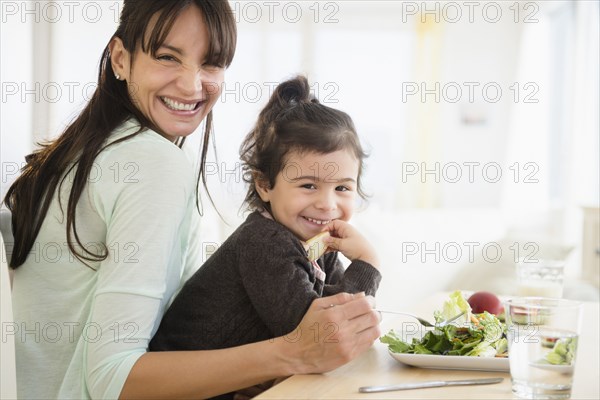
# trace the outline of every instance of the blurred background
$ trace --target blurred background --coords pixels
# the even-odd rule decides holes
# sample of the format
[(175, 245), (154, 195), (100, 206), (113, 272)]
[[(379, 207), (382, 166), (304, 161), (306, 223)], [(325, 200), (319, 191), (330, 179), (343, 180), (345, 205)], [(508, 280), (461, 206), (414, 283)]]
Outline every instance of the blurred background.
[[(244, 219), (241, 207), (245, 191), (238, 159), (238, 148), (276, 84), (298, 73), (307, 75), (320, 102), (349, 112), (370, 155), (363, 180), (371, 198), (352, 219), (380, 252), (384, 277), (378, 296), (380, 306), (405, 308), (436, 291), (453, 289), (490, 290), (499, 294), (514, 294), (514, 262), (519, 258), (563, 260), (566, 264), (565, 297), (597, 300), (600, 273), (599, 170), (599, 3), (595, 1), (480, 1), (464, 2), (426, 1), (248, 1), (230, 2), (240, 30), (237, 51), (215, 110), (215, 149), (208, 166), (210, 192), (223, 219), (216, 213), (203, 193), (203, 248), (207, 258)], [(116, 28), (122, 2), (108, 1), (2, 1), (1, 47), (1, 193), (2, 197), (36, 143), (59, 135), (94, 91), (100, 54)], [(199, 132), (186, 145), (191, 155), (199, 150)]]

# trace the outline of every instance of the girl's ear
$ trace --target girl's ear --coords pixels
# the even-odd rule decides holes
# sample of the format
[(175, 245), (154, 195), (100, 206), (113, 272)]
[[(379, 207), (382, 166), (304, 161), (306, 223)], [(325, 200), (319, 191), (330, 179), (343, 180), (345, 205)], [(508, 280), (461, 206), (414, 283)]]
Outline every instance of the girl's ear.
[(254, 182), (256, 190), (259, 196), (264, 203), (268, 203), (270, 200), (270, 193), (271, 189), (268, 181), (262, 174), (256, 173), (254, 175)]
[(114, 37), (109, 44), (110, 56), (113, 71), (119, 80), (129, 80), (130, 70), (130, 53), (125, 48), (121, 39), (117, 37)]

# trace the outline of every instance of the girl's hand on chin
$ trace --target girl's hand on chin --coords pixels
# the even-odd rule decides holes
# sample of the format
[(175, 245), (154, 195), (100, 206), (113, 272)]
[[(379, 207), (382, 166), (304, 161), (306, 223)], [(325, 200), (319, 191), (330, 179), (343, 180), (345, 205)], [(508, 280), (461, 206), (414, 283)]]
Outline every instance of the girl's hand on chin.
[(366, 238), (355, 228), (347, 222), (340, 220), (332, 220), (327, 226), (331, 236), (323, 241), (330, 248), (334, 250), (339, 251), (346, 257), (352, 261), (357, 260), (361, 260), (370, 264), (376, 268), (379, 268), (379, 260), (376, 251)]

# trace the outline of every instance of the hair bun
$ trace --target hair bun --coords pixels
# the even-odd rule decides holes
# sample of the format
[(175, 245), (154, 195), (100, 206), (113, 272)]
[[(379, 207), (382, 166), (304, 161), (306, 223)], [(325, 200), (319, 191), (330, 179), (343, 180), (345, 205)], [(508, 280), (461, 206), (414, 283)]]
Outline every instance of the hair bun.
[(317, 99), (311, 94), (309, 82), (305, 76), (300, 75), (282, 83), (277, 87), (278, 96), (282, 106), (289, 105), (294, 105), (302, 103), (319, 103)]

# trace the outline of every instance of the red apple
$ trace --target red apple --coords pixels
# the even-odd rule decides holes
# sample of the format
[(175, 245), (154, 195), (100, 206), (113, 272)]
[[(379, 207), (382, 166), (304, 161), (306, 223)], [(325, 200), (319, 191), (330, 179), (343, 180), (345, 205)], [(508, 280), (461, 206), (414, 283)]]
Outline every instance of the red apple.
[(482, 313), (485, 311), (495, 315), (501, 314), (503, 311), (503, 307), (500, 301), (496, 295), (490, 292), (480, 291), (481, 292), (476, 292), (469, 297), (468, 302), (472, 309), (472, 312), (476, 314)]

